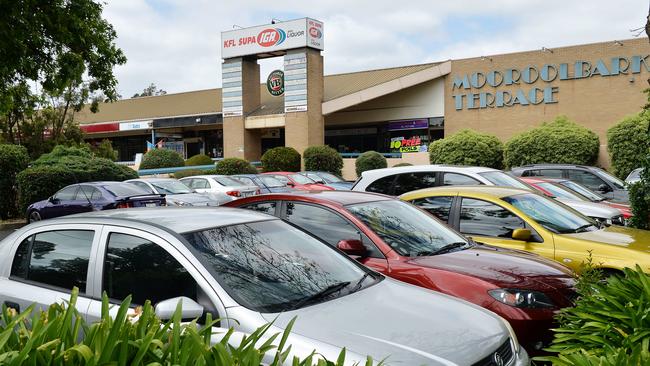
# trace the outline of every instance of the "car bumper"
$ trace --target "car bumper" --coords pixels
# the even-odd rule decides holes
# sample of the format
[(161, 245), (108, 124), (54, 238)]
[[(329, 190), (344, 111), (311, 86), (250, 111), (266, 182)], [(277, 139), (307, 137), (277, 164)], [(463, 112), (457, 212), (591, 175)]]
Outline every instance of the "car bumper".
[(530, 355), (534, 356), (545, 355), (543, 349), (549, 346), (553, 338), (553, 332), (550, 330), (557, 325), (554, 319), (557, 309), (525, 309), (516, 308), (496, 302), (487, 308), (503, 317), (510, 324), (514, 331), (521, 347), (525, 349)]
[(529, 366), (531, 361), (526, 351), (523, 347), (520, 346), (519, 351), (516, 358), (515, 359), (514, 363), (511, 364), (514, 366)]

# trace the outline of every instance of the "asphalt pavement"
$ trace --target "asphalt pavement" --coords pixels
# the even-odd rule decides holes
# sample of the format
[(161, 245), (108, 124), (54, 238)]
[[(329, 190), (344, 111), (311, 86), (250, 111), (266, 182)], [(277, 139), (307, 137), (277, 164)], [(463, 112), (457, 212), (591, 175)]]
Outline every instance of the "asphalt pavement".
[(17, 229), (25, 225), (21, 223), (19, 224), (0, 224), (0, 240), (4, 239), (7, 236)]

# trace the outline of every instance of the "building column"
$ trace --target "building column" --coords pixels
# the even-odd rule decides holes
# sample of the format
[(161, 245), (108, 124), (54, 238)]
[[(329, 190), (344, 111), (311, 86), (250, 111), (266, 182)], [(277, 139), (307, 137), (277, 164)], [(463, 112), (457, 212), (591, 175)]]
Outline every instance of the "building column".
[(223, 121), (223, 135), (224, 157), (233, 157), (242, 158), (252, 162), (260, 159), (261, 149), (260, 130), (246, 130), (245, 125), (245, 115), (261, 105), (259, 80), (260, 76), (260, 68), (256, 59), (235, 58), (224, 60), (222, 67), (222, 99)]
[(305, 149), (310, 146), (324, 144), (324, 117), (322, 113), (322, 106), (324, 90), (323, 73), (323, 58), (319, 50), (307, 48), (289, 51), (285, 56), (284, 61), (285, 83), (285, 146), (293, 147), (302, 155)]

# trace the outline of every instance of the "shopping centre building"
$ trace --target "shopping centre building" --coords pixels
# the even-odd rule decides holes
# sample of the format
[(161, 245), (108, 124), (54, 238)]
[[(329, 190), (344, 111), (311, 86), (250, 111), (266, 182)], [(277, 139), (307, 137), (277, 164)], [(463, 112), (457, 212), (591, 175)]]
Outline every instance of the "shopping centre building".
[[(563, 115), (596, 132), (601, 140), (600, 164), (607, 165), (606, 130), (624, 117), (638, 112), (647, 100), (642, 91), (647, 88), (650, 75), (650, 47), (647, 38), (641, 38), (535, 50), (391, 68), (330, 75), (323, 75), (324, 25), (315, 19), (302, 19), (230, 31), (222, 33), (222, 88), (123, 100), (101, 105), (98, 113), (80, 112), (77, 116), (89, 142), (96, 143), (108, 137), (119, 152), (119, 160), (133, 160), (136, 154), (145, 152), (149, 142), (177, 151), (188, 157), (202, 152), (213, 157), (242, 157), (256, 162), (265, 150), (278, 146), (291, 146), (302, 152), (307, 146), (326, 143), (348, 157), (369, 150), (390, 154), (398, 161), (426, 162), (428, 143), (467, 128), (496, 135), (504, 141), (516, 134)], [(283, 56), (283, 69), (274, 71), (269, 75), (260, 75), (258, 59)]]

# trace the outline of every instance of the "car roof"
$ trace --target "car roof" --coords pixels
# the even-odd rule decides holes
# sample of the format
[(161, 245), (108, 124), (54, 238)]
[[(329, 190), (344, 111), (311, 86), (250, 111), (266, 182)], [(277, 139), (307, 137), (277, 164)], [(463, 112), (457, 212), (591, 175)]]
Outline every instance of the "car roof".
[(113, 181), (96, 181), (92, 182), (85, 182), (74, 184), (77, 185), (84, 185), (100, 186), (98, 187), (105, 186), (119, 184), (126, 184), (125, 182)]
[(276, 174), (279, 175), (286, 175), (299, 174), (299, 172), (294, 172), (280, 171), (277, 171), (273, 172), (266, 172), (261, 174), (268, 175)]
[(107, 224), (111, 223), (128, 226), (138, 226), (137, 224), (147, 224), (163, 228), (176, 233), (183, 233), (203, 230), (216, 227), (226, 226), (260, 221), (275, 220), (275, 217), (255, 211), (222, 207), (217, 208), (191, 207), (164, 207), (162, 208), (136, 208), (105, 210), (66, 216), (61, 218), (49, 219), (41, 222), (52, 224), (61, 223)]
[(542, 164), (529, 164), (513, 168), (511, 169), (513, 170), (517, 169), (536, 168), (542, 168), (546, 167), (555, 168), (581, 168), (588, 169), (597, 168), (592, 166), (573, 164), (561, 164), (546, 163)]
[(176, 181), (178, 180), (174, 178), (164, 177), (148, 177), (144, 178), (141, 178), (133, 179), (125, 181), (125, 182), (138, 181), (157, 182), (164, 181)]
[[(294, 191), (283, 193), (276, 193), (264, 194), (251, 197), (250, 201), (258, 201), (266, 199), (276, 199), (278, 200), (295, 198), (297, 199), (304, 198), (305, 200), (309, 200), (327, 202), (331, 204), (345, 206), (360, 203), (379, 201), (395, 199), (392, 197), (375, 193), (338, 190), (325, 190), (323, 191)], [(247, 197), (241, 200), (248, 200)]]
[(496, 169), (484, 167), (470, 166), (448, 165), (439, 164), (441, 165), (419, 165), (396, 167), (377, 169), (362, 172), (362, 177), (378, 176), (382, 176), (402, 173), (417, 172), (435, 171), (467, 173), (479, 173), (499, 171)]
[(399, 197), (416, 195), (417, 196), (426, 196), (429, 194), (442, 195), (447, 194), (454, 195), (459, 194), (471, 196), (489, 196), (497, 198), (505, 197), (524, 193), (531, 194), (532, 192), (528, 190), (507, 187), (480, 185), (473, 186), (469, 185), (465, 185), (461, 186), (446, 186), (422, 189), (406, 193)]

